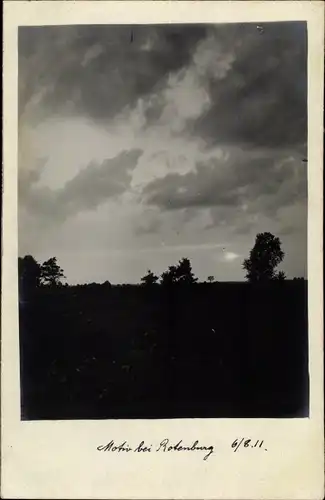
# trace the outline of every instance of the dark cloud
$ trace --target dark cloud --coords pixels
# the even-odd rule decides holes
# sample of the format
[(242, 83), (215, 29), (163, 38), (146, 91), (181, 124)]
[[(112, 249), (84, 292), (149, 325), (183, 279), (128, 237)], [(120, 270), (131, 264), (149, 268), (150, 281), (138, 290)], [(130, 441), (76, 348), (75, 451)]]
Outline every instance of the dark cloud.
[(114, 158), (105, 160), (101, 165), (91, 164), (87, 167), (79, 172), (73, 179), (66, 183), (59, 197), (59, 201), (74, 208), (74, 210), (83, 209), (93, 209), (103, 201), (110, 197), (122, 194), (129, 186), (131, 178), (131, 171), (136, 167), (138, 159), (143, 154), (142, 150), (134, 150), (130, 151), (124, 151)]
[(205, 26), (182, 26), (178, 25), (156, 26), (127, 26), (112, 25), (108, 26), (75, 26), (19, 27), (19, 73), (20, 77), (19, 106), (21, 114), (32, 97), (38, 95), (42, 105), (42, 113), (62, 111), (85, 114), (96, 119), (112, 117), (127, 105), (131, 105), (140, 97), (145, 95), (161, 84), (161, 80), (171, 72), (187, 64), (194, 46), (205, 34), (206, 30)]
[(21, 207), (29, 212), (41, 217), (53, 220), (62, 220), (81, 211), (96, 209), (96, 207), (110, 198), (120, 195), (128, 189), (132, 175), (131, 172), (136, 166), (139, 158), (142, 154), (142, 150), (132, 150), (130, 151), (124, 151), (114, 158), (108, 159), (103, 162), (99, 165), (92, 163), (82, 170), (61, 189), (53, 190), (47, 187), (40, 187), (36, 185), (23, 183), (20, 184), (19, 200)]
[(221, 142), (236, 143), (246, 143), (263, 146), (276, 147), (284, 145), (301, 144), (307, 142), (307, 36), (306, 23), (302, 22), (289, 23), (263, 23), (264, 33), (258, 31), (255, 24), (235, 25), (230, 34), (228, 27), (216, 28), (215, 37), (216, 43), (221, 45), (224, 52), (233, 48), (234, 58), (231, 69), (223, 80), (209, 79), (209, 92), (212, 104), (208, 112), (192, 125), (192, 132), (203, 136), (209, 144)]
[[(210, 99), (210, 108), (198, 118), (188, 123), (188, 132), (203, 137), (209, 145), (220, 142), (241, 143), (278, 147), (284, 145), (300, 144), (307, 142), (307, 31), (305, 22), (263, 23), (263, 33), (258, 30), (255, 23), (207, 25), (176, 25), (146, 26), (140, 25), (23, 27), (19, 27), (19, 108), (21, 114), (28, 103), (37, 102), (37, 120), (51, 113), (81, 114), (96, 119), (105, 119), (114, 116), (125, 107), (131, 108), (140, 96), (149, 100), (143, 111), (149, 125), (155, 123), (160, 117), (165, 105), (161, 92), (166, 86), (169, 75), (194, 62), (200, 70), (208, 53), (207, 67), (201, 76), (201, 84), (207, 89)], [(208, 68), (215, 65), (219, 68), (218, 74)], [(220, 78), (222, 66), (224, 70)]]
[(237, 151), (228, 161), (211, 160), (199, 163), (195, 171), (184, 174), (172, 173), (160, 179), (155, 179), (144, 188), (143, 195), (145, 202), (150, 205), (155, 205), (164, 210), (173, 210), (188, 207), (232, 207), (251, 203), (255, 204), (258, 199), (263, 199), (263, 210), (270, 215), (274, 215), (280, 206), (284, 206), (293, 202), (304, 198), (307, 194), (307, 172), (305, 164), (296, 160), (292, 159), (279, 163), (281, 156), (269, 156), (254, 158), (247, 154), (242, 159)]

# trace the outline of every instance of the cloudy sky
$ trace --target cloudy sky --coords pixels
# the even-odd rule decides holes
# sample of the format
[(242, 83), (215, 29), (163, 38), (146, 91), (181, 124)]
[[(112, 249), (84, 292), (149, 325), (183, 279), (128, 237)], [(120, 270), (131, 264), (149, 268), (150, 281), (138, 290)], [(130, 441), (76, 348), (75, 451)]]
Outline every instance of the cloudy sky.
[(138, 282), (148, 268), (159, 274), (182, 257), (190, 257), (196, 275), (202, 280), (213, 274), (217, 280), (243, 280), (242, 260), (248, 255), (258, 232), (269, 231), (280, 237), (286, 254), (282, 267), (289, 277), (306, 276), (307, 178), (307, 96), (306, 68), (307, 36), (305, 23), (264, 23), (262, 31), (253, 24), (140, 26), (78, 26), (22, 27), (19, 31), (19, 255), (32, 254), (39, 262), (56, 255), (70, 284), (93, 281)]

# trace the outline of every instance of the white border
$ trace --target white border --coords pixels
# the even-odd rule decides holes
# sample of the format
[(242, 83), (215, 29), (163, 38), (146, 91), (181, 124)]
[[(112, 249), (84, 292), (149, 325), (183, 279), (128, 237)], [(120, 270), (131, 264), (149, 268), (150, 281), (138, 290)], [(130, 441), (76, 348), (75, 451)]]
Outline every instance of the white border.
[[(2, 305), (2, 471), (2, 497), (9, 498), (166, 498), (320, 499), (324, 496), (323, 370), (322, 201), (323, 82), (324, 28), (324, 3), (320, 2), (166, 2), (155, 1), (131, 2), (73, 2), (49, 1), (21, 2), (4, 2), (4, 155)], [(206, 420), (194, 419), (163, 421), (86, 421), (20, 422), (19, 393), (19, 359), (17, 301), (17, 98), (17, 29), (18, 25), (152, 23), (261, 22), (282, 20), (307, 20), (308, 30), (308, 242), (310, 392), (310, 418), (285, 420), (215, 419)], [(118, 455), (96, 452), (96, 446), (113, 438), (117, 441), (127, 439), (132, 445), (144, 439), (153, 444), (164, 438), (191, 440), (195, 439), (215, 445), (216, 453), (205, 462), (195, 454), (178, 454)], [(238, 435), (264, 439), (269, 451), (263, 454), (233, 453), (229, 445)]]

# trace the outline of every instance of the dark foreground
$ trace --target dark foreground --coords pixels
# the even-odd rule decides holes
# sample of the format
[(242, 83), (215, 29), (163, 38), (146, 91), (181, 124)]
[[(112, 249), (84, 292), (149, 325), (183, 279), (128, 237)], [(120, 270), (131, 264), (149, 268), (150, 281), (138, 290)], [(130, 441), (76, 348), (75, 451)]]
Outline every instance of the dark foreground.
[(165, 289), (159, 286), (147, 289), (135, 286), (111, 287), (104, 285), (50, 289), (43, 288), (22, 297), (20, 308), (21, 384), (22, 419), (62, 419), (218, 417), (261, 417), (278, 418), (308, 416), (308, 385), (307, 282), (285, 281), (262, 287), (254, 287), (245, 283), (198, 284), (187, 287)]

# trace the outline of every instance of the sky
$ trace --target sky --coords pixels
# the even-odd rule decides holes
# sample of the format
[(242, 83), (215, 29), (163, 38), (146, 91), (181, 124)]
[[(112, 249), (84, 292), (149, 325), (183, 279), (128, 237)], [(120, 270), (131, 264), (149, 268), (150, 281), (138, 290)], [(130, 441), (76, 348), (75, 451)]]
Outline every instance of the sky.
[(183, 257), (190, 258), (195, 276), (204, 281), (211, 274), (219, 281), (240, 281), (246, 279), (241, 263), (249, 254), (258, 233), (268, 231), (280, 238), (285, 257), (281, 267), (289, 277), (307, 276), (307, 162), (307, 27), (303, 22), (265, 23), (260, 29), (255, 24), (163, 25), (122, 25), (20, 27), (18, 36), (19, 74), (18, 163), (19, 255), (33, 255), (40, 263), (55, 255), (70, 284), (90, 282), (137, 283), (149, 268), (158, 275)]

